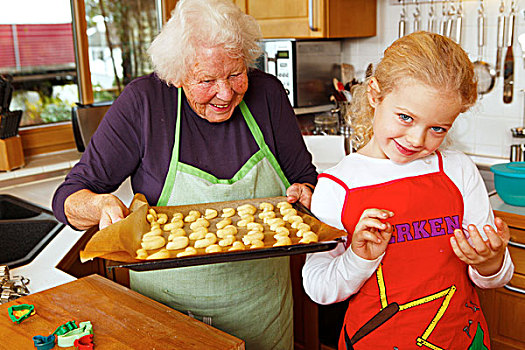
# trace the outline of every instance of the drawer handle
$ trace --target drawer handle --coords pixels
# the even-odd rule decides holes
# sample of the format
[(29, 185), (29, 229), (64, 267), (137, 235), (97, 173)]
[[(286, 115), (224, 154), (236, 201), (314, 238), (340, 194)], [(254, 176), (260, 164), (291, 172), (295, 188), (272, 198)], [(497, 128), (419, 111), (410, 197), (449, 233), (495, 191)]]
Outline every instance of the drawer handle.
[(504, 285), (504, 288), (508, 290), (522, 294), (525, 294), (525, 290), (520, 288), (515, 287), (508, 285)]
[(319, 30), (314, 26), (314, 15), (313, 10), (314, 12), (313, 0), (309, 0), (308, 3), (308, 9), (309, 13), (308, 16), (309, 26), (310, 30), (315, 31)]
[(514, 242), (510, 240), (509, 239), (508, 245), (514, 247), (518, 248), (525, 249), (525, 244)]

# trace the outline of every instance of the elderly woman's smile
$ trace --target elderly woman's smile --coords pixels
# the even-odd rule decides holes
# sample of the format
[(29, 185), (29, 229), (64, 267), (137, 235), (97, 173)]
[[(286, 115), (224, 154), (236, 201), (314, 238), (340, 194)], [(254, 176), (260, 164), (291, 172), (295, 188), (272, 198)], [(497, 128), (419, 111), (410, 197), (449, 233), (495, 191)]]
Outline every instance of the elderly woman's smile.
[(196, 54), (196, 61), (186, 78), (182, 86), (186, 95), (188, 101), (193, 110), (201, 117), (211, 122), (221, 122), (230, 118), (236, 106), (241, 102), (248, 87), (248, 80), (246, 67), (244, 61), (241, 57), (233, 58), (229, 55), (227, 51), (221, 47), (215, 47), (211, 48), (198, 48)]

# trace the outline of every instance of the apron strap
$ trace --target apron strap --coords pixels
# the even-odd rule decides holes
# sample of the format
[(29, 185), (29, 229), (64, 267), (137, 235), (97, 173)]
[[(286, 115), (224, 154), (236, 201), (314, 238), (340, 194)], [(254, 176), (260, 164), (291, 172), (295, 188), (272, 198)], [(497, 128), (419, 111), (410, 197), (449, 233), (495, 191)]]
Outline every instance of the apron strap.
[(443, 162), (441, 152), (440, 153), (437, 149), (436, 151), (436, 154), (438, 158), (439, 170), (439, 172), (443, 172)]
[(163, 206), (167, 204), (173, 189), (179, 161), (180, 130), (181, 113), (182, 95), (182, 89), (180, 86), (177, 90), (177, 111), (175, 133), (174, 145), (172, 150), (172, 154), (170, 164), (164, 185), (161, 194), (157, 203), (157, 206)]

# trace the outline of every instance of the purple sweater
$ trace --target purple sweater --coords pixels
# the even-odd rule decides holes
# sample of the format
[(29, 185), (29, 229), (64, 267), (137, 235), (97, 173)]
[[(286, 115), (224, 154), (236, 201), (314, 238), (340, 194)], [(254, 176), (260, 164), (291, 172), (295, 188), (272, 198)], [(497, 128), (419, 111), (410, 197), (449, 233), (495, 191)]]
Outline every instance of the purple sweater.
[[(64, 201), (69, 195), (82, 189), (88, 189), (96, 193), (110, 193), (116, 190), (125, 179), (130, 175), (133, 192), (144, 194), (150, 204), (156, 205), (161, 193), (171, 160), (177, 111), (177, 88), (169, 87), (151, 73), (129, 83), (107, 112), (82, 157), (55, 192), (52, 205), (55, 216), (62, 222), (67, 223), (64, 211)], [(243, 98), (263, 133), (266, 143), (276, 158), (290, 183), (307, 183), (316, 184), (317, 174), (310, 155), (305, 146), (291, 105), (279, 80), (273, 76), (254, 69), (249, 72), (249, 88)], [(183, 94), (179, 161), (191, 165), (222, 179), (232, 178), (235, 174), (258, 149), (257, 145), (238, 107), (230, 119), (220, 123), (211, 123), (197, 115), (191, 108)]]

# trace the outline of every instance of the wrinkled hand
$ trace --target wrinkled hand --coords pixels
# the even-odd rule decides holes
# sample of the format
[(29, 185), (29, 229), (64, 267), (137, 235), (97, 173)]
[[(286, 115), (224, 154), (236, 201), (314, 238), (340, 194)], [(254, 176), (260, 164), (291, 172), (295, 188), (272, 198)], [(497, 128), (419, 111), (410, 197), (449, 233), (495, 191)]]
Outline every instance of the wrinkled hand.
[(391, 224), (383, 221), (393, 217), (394, 213), (388, 210), (382, 209), (366, 209), (361, 216), (359, 221), (356, 226), (352, 238), (351, 249), (355, 254), (364, 259), (371, 260), (375, 260), (385, 252), (389, 241), (393, 232), (393, 228)]
[(102, 229), (116, 222), (121, 220), (126, 217), (129, 213), (129, 209), (122, 203), (122, 201), (115, 196), (111, 194), (100, 194), (98, 198), (100, 210), (99, 229)]
[(472, 244), (470, 244), (462, 230), (458, 229), (454, 230), (454, 237), (450, 238), (451, 245), (454, 252), (460, 260), (473, 267), (482, 275), (487, 276), (494, 274), (499, 271), (503, 263), (504, 258), (507, 245), (510, 238), (510, 232), (506, 223), (500, 218), (496, 218), (495, 223), (497, 231), (489, 225), (485, 225), (483, 229), (488, 238), (485, 242), (474, 224), (467, 227)]
[(313, 191), (309, 186), (313, 186), (308, 183), (308, 187), (306, 184), (294, 183), (286, 190), (287, 200), (290, 204), (298, 201), (309, 209), (311, 205), (311, 199)]

